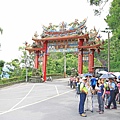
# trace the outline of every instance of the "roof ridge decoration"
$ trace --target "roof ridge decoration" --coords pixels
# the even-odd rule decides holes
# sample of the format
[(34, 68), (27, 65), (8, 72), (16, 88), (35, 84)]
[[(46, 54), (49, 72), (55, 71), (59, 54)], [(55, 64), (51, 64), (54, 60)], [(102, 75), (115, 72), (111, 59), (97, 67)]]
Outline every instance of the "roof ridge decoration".
[[(32, 45), (28, 44), (26, 44), (26, 50), (33, 51), (44, 51), (44, 45), (43, 45), (46, 40), (48, 44), (56, 43), (60, 42), (61, 46), (60, 48), (62, 48), (64, 47), (65, 49), (70, 48), (67, 45), (70, 40), (74, 40), (74, 42), (79, 42), (82, 38), (84, 41), (82, 46), (76, 46), (76, 48), (81, 49), (85, 49), (83, 50), (90, 49), (95, 49), (99, 52), (101, 48), (99, 47), (105, 42), (100, 40), (101, 36), (99, 35), (98, 34), (99, 31), (98, 30), (97, 31), (95, 27), (89, 31), (87, 31), (86, 23), (87, 19), (86, 17), (82, 22), (79, 22), (78, 19), (75, 19), (75, 21), (68, 24), (67, 23), (63, 21), (58, 25), (52, 25), (52, 23), (49, 23), (49, 26), (47, 27), (43, 25), (43, 31), (41, 35), (38, 35), (37, 31), (35, 32), (33, 37), (32, 38), (33, 41)], [(62, 41), (65, 44), (63, 45), (62, 46)], [(57, 49), (58, 45), (56, 45), (56, 47)]]
[(87, 29), (87, 28), (85, 24), (86, 24), (87, 18), (85, 18), (82, 22), (78, 22), (78, 19), (75, 19), (75, 21), (68, 24), (67, 23), (63, 21), (58, 25), (52, 25), (52, 23), (49, 23), (49, 26), (47, 27), (43, 25), (43, 27), (42, 25), (43, 31), (41, 35), (41, 38), (52, 37), (64, 36), (75, 35), (83, 35), (84, 34), (83, 31), (84, 29), (86, 33)]

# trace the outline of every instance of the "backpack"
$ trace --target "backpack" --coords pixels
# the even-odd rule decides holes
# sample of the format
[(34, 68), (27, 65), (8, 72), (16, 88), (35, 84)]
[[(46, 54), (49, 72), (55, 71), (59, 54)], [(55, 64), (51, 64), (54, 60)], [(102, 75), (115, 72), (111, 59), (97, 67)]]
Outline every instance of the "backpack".
[(96, 78), (91, 78), (90, 82), (91, 80), (91, 86), (96, 86)]
[(116, 84), (115, 86), (115, 94), (116, 96), (119, 92), (118, 86)]
[[(77, 84), (76, 90), (76, 94), (80, 94), (81, 93), (80, 88), (80, 86), (82, 82), (81, 82)], [(84, 86), (85, 88), (85, 83)]]

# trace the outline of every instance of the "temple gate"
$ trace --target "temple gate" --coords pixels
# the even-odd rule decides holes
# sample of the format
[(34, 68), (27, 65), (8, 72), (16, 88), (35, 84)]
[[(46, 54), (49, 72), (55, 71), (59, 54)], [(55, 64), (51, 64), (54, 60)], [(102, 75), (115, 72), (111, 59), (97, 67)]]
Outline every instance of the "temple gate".
[(32, 40), (34, 41), (32, 45), (28, 45), (27, 41), (25, 50), (28, 50), (30, 53), (33, 52), (36, 54), (35, 59), (35, 68), (37, 68), (38, 70), (39, 64), (39, 60), (43, 60), (42, 64), (43, 78), (45, 82), (46, 80), (46, 76), (47, 58), (48, 54), (52, 52), (76, 52), (78, 55), (78, 74), (82, 74), (83, 72), (83, 52), (86, 51), (88, 52), (88, 69), (89, 73), (93, 73), (94, 63), (94, 52), (96, 52), (100, 53), (100, 46), (104, 43), (100, 41), (100, 36), (99, 36), (97, 31), (95, 28), (90, 30), (91, 31), (87, 31), (86, 23), (87, 19), (85, 19), (81, 22), (78, 22), (78, 21), (76, 18), (75, 21), (67, 25), (64, 21), (58, 25), (52, 25), (52, 23), (50, 23), (48, 27), (44, 26), (43, 27), (43, 32), (40, 36), (40, 38), (36, 31)]

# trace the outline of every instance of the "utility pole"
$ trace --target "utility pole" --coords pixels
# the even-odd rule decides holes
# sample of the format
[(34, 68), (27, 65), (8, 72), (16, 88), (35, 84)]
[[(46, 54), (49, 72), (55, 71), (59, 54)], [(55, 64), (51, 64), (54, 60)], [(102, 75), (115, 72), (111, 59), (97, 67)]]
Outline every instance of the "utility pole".
[(64, 58), (64, 78), (66, 78), (66, 54), (67, 53), (63, 52)]
[(25, 52), (25, 62), (26, 74), (26, 82), (28, 82), (28, 70), (29, 62), (29, 58), (27, 54), (27, 52)]
[(108, 72), (110, 72), (110, 32), (108, 32)]
[(105, 28), (105, 30), (100, 32), (108, 33), (106, 34), (108, 34), (108, 72), (110, 72), (110, 36), (111, 30), (109, 28)]
[(26, 56), (25, 61), (26, 73), (26, 83), (28, 81), (27, 78), (28, 74), (27, 63), (27, 52), (26, 54), (25, 58)]

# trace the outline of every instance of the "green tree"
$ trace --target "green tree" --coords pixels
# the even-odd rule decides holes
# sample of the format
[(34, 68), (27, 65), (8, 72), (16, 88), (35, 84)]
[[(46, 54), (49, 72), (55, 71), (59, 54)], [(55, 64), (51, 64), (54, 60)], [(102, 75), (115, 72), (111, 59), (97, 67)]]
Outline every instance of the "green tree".
[(7, 67), (9, 70), (10, 77), (21, 76), (21, 72), (20, 63), (18, 59), (15, 59), (10, 62), (5, 63), (9, 66)]
[(0, 67), (4, 67), (5, 61), (1, 60), (0, 61)]
[(25, 50), (25, 46), (23, 46), (19, 47), (19, 49), (20, 53), (21, 51), (20, 64), (23, 64), (23, 66), (27, 65), (27, 68), (29, 66), (31, 68), (35, 67), (34, 66), (34, 60), (35, 54), (33, 53), (29, 54), (28, 51)]
[(90, 4), (92, 6), (98, 6), (97, 7), (95, 10), (94, 7), (93, 7), (94, 13), (95, 15), (99, 15), (103, 12), (102, 11), (104, 8), (107, 2), (111, 0), (87, 0)]
[(109, 14), (106, 19), (105, 19), (108, 24), (108, 25), (112, 30), (113, 36), (114, 34), (114, 40), (115, 38), (115, 37), (120, 40), (120, 1), (118, 0), (114, 0), (111, 5), (110, 9)]
[(0, 31), (2, 35), (3, 31), (3, 30), (0, 26)]
[(33, 52), (29, 54), (28, 51), (25, 50), (25, 46), (20, 46), (19, 49), (20, 53), (21, 51), (20, 64), (22, 68), (22, 72), (21, 75), (24, 76), (26, 75), (26, 68), (28, 71), (28, 76), (31, 76), (32, 75), (33, 67), (34, 69), (34, 64), (35, 54)]
[(110, 9), (109, 14), (106, 18), (105, 20), (108, 24), (108, 25), (112, 31), (112, 35), (110, 45), (111, 43), (110, 50), (110, 59), (111, 63), (110, 61), (111, 70), (114, 71), (119, 71), (120, 69), (120, 0), (114, 0), (111, 5)]
[[(47, 74), (59, 73), (63, 74), (64, 70), (64, 57), (63, 53), (50, 53), (49, 57), (48, 55), (47, 68)], [(73, 53), (66, 53), (66, 73), (69, 75), (71, 75), (71, 70), (73, 69), (78, 70), (78, 56)], [(83, 66), (83, 72), (88, 72), (87, 66)]]
[(4, 67), (5, 61), (1, 60), (0, 61), (0, 76), (2, 72), (2, 68)]

